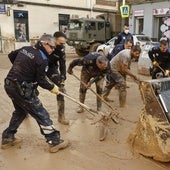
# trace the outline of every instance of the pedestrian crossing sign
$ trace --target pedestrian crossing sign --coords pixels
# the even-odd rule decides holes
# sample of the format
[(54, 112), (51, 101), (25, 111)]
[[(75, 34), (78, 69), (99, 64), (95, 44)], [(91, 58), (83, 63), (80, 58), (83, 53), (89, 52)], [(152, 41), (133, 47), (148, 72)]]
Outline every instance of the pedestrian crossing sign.
[(121, 17), (124, 18), (130, 17), (129, 16), (129, 5), (123, 5), (121, 6), (120, 7)]

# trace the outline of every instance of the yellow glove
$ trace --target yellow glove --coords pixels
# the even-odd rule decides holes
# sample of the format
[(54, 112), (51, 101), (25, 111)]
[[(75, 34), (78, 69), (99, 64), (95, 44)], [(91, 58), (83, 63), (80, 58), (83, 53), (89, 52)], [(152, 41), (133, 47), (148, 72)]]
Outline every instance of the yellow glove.
[(58, 86), (54, 85), (54, 87), (50, 92), (58, 95), (59, 94), (59, 90)]
[(170, 71), (169, 70), (165, 70), (164, 76), (165, 75), (166, 77), (170, 77), (169, 76)]
[(159, 63), (157, 61), (153, 61), (153, 65), (155, 66), (159, 66)]

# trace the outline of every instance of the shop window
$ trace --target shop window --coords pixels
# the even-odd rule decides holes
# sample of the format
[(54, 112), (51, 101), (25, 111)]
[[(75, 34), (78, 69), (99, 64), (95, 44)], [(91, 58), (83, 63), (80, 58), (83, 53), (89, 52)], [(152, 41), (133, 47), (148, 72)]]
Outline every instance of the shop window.
[(26, 11), (14, 10), (14, 20), (15, 32), (15, 36), (16, 42), (27, 42), (29, 41), (28, 28), (28, 11)]
[(143, 20), (144, 22), (143, 18), (136, 18), (135, 27), (135, 33), (138, 34), (143, 34)]

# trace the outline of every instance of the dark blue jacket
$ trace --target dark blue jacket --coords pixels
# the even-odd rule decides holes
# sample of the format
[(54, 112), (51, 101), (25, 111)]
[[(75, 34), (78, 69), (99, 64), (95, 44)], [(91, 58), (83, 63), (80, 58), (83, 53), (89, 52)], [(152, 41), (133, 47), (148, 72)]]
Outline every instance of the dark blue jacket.
[(114, 45), (123, 44), (125, 43), (125, 40), (130, 39), (131, 39), (133, 43), (133, 35), (131, 33), (125, 34), (124, 32), (120, 32), (117, 36), (116, 40), (115, 41)]
[(25, 81), (29, 83), (38, 83), (38, 85), (45, 89), (51, 90), (52, 88), (53, 90), (54, 84), (51, 82), (50, 82), (46, 75), (46, 73), (48, 70), (48, 56), (45, 51), (46, 50), (36, 48), (31, 46), (27, 46), (15, 51), (12, 51), (8, 56), (10, 60), (13, 64), (12, 67), (7, 75), (7, 78), (12, 81), (14, 81), (16, 80), (21, 83)]

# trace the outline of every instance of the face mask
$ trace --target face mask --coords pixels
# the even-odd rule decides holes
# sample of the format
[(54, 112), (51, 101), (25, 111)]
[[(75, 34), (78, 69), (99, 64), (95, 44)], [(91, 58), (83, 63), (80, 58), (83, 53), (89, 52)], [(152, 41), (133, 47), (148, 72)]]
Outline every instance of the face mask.
[(127, 34), (129, 33), (129, 30), (126, 30), (124, 31), (126, 35)]
[(58, 45), (57, 44), (56, 49), (60, 50), (64, 48), (64, 45)]

